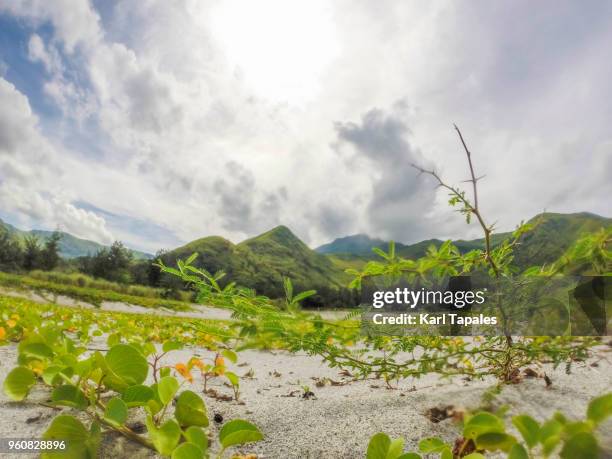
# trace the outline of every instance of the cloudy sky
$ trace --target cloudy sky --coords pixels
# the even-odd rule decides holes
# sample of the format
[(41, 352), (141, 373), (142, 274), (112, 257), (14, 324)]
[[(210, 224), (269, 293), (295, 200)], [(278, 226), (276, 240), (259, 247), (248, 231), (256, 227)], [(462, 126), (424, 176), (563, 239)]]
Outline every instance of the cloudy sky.
[(612, 185), (612, 1), (516, 1), (446, 1), (134, 0), (130, 1), (0, 0), (0, 217), (22, 228), (57, 228), (106, 244), (118, 238), (133, 247), (153, 252), (160, 247), (170, 248), (198, 237), (219, 233), (235, 242), (284, 223), (313, 247), (346, 234), (361, 233), (408, 242), (434, 237), (472, 237), (479, 233), (446, 207), (446, 195), (409, 167), (413, 161), (436, 169), (451, 183), (467, 179), (466, 161), (451, 124), (458, 123), (473, 153), (477, 175), (487, 174), (481, 183), (481, 205), (486, 216), (504, 231), (544, 210), (560, 212), (588, 211), (611, 216)]

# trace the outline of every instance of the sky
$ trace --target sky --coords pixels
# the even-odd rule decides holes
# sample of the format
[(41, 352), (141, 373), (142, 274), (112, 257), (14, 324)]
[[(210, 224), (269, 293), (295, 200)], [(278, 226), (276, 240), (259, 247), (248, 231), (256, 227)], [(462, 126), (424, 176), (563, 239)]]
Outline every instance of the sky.
[(452, 123), (458, 124), (472, 153), (479, 184), (479, 201), (484, 217), (503, 231), (545, 210), (552, 212), (591, 212), (611, 217), (612, 179), (612, 2), (606, 1), (490, 1), (246, 0), (96, 0), (0, 0), (0, 218), (22, 228), (59, 229), (105, 244), (119, 239), (132, 248), (153, 252), (209, 235), (220, 235), (237, 242), (284, 223), (312, 247), (355, 232), (408, 243), (430, 238), (469, 238), (479, 236), (479, 228), (448, 208), (448, 195), (410, 166), (414, 163), (436, 170), (447, 182), (466, 186), (470, 171)]

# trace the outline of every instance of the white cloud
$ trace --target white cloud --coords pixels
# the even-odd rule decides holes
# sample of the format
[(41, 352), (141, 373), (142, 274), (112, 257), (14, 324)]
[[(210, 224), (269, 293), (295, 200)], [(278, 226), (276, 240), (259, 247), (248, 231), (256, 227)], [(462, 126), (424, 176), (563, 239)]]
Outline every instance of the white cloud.
[(104, 219), (91, 212), (79, 209), (70, 203), (70, 195), (63, 190), (60, 184), (63, 176), (77, 171), (73, 169), (64, 169), (61, 164), (65, 162), (66, 152), (59, 152), (39, 133), (37, 117), (32, 113), (27, 97), (21, 93), (9, 82), (0, 77), (0, 206), (4, 211), (17, 213), (25, 225), (30, 226), (35, 223), (46, 228), (58, 227), (77, 236), (91, 239), (104, 243), (112, 242), (113, 236), (106, 227)]
[[(483, 210), (505, 230), (545, 208), (552, 211), (591, 211), (610, 215), (610, 182), (605, 173), (611, 162), (610, 64), (606, 58), (612, 29), (606, 3), (587, 9), (578, 4), (553, 9), (544, 20), (528, 3), (460, 6), (451, 2), (297, 2), (237, 3), (233, 1), (116, 1), (101, 17), (89, 2), (16, 1), (0, 7), (32, 24), (28, 55), (45, 66), (44, 92), (62, 110), (61, 129), (41, 137), (35, 116), (23, 96), (0, 108), (0, 140), (7, 152), (28, 151), (29, 157), (51, 156), (58, 173), (26, 167), (16, 159), (5, 161), (6, 174), (22, 185), (27, 175), (33, 198), (16, 198), (5, 193), (3, 206), (11, 205), (59, 225), (63, 214), (100, 240), (110, 235), (95, 213), (65, 207), (82, 201), (109, 212), (153, 223), (184, 241), (212, 233), (238, 240), (282, 222), (314, 245), (347, 233), (364, 232), (408, 242), (430, 237), (470, 237), (478, 234), (447, 208), (444, 194), (416, 179), (408, 161), (416, 157), (432, 163), (452, 183), (467, 179), (466, 161), (451, 124), (459, 123), (472, 149), (478, 173), (488, 175), (481, 183)], [(394, 113), (401, 107), (402, 136), (394, 136), (386, 122), (366, 123), (367, 113)], [(155, 251), (157, 242), (137, 232), (111, 231), (127, 241)], [(372, 139), (407, 142), (391, 156), (383, 142), (366, 143)], [(50, 22), (54, 33), (45, 43), (35, 27)], [(337, 126), (344, 126), (343, 134), (363, 132), (359, 142), (338, 134)], [(45, 146), (35, 154), (31, 138)], [(588, 16), (588, 23), (579, 21), (576, 9)]]

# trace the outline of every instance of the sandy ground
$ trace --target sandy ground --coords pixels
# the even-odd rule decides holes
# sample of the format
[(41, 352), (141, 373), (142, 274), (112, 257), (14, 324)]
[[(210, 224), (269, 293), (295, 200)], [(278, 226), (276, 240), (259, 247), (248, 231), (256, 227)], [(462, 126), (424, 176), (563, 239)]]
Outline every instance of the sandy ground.
[[(429, 375), (418, 380), (403, 380), (396, 389), (387, 389), (381, 380), (354, 381), (321, 363), (318, 357), (280, 352), (243, 351), (233, 371), (242, 376), (253, 370), (253, 378), (242, 378), (241, 401), (220, 401), (205, 395), (211, 419), (214, 412), (221, 414), (224, 422), (237, 418), (247, 419), (257, 424), (266, 437), (264, 441), (237, 449), (242, 453), (255, 453), (261, 458), (364, 458), (369, 438), (376, 432), (384, 431), (393, 437), (404, 436), (408, 450), (416, 450), (419, 439), (433, 434), (452, 442), (458, 436), (459, 426), (450, 418), (434, 424), (425, 414), (431, 408), (452, 405), (458, 409), (475, 409), (483, 404), (483, 394), (493, 385), (493, 381), (440, 380), (436, 375)], [(553, 384), (548, 389), (542, 379), (526, 379), (520, 384), (505, 387), (492, 403), (497, 407), (508, 405), (510, 414), (527, 413), (541, 420), (560, 410), (570, 417), (583, 418), (589, 398), (612, 390), (612, 355), (608, 348), (601, 348), (589, 362), (576, 364), (571, 375), (566, 374), (564, 368), (553, 369), (548, 366), (541, 368), (552, 378)], [(48, 399), (48, 391), (37, 387), (25, 403), (13, 403), (0, 394), (0, 437), (39, 438), (57, 411), (35, 404)], [(100, 456), (106, 458), (149, 458), (157, 455), (118, 436), (106, 434)], [(16, 362), (16, 345), (0, 347), (0, 381)], [(209, 351), (191, 349), (172, 352), (164, 363), (186, 362), (193, 354), (211, 358)], [(608, 452), (606, 457), (612, 457), (612, 423), (607, 423), (601, 433)], [(219, 393), (230, 395), (231, 391), (219, 377), (208, 384)], [(326, 378), (346, 385), (317, 387), (315, 378)], [(197, 391), (203, 390), (199, 375), (188, 388)], [(308, 386), (316, 397), (304, 399), (302, 386)], [(214, 438), (221, 424), (212, 422), (211, 429)], [(142, 418), (142, 413), (136, 413), (132, 422)]]
[[(42, 296), (34, 292), (19, 291), (0, 287), (0, 294), (5, 295), (28, 299), (40, 303), (48, 303), (51, 301), (59, 305), (71, 307), (81, 307), (109, 311), (143, 314), (151, 314), (153, 309), (135, 305), (119, 302), (103, 301), (99, 307), (97, 307), (89, 303), (71, 298), (66, 296), (50, 294)], [(161, 308), (154, 309), (155, 315), (218, 320), (227, 320), (231, 319), (231, 311), (199, 304), (190, 304), (192, 311), (175, 311), (171, 309)], [(321, 311), (312, 311), (319, 313), (324, 319), (331, 320), (344, 318), (349, 311), (333, 310), (325, 310)]]

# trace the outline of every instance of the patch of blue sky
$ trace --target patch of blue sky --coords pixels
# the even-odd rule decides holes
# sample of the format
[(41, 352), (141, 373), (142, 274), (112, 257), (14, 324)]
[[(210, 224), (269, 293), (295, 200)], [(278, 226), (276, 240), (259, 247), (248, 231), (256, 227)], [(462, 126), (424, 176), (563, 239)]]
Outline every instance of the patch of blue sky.
[(185, 242), (180, 240), (176, 237), (174, 232), (162, 226), (150, 221), (132, 217), (128, 215), (121, 215), (107, 211), (84, 201), (79, 201), (71, 203), (76, 207), (93, 212), (105, 219), (107, 226), (111, 232), (125, 234), (138, 235), (139, 240), (144, 240), (148, 242), (147, 246), (143, 246), (136, 241), (127, 241), (129, 246), (141, 250), (152, 252), (161, 249), (171, 249), (180, 245)]

